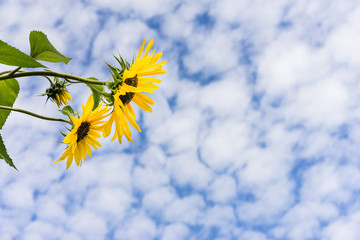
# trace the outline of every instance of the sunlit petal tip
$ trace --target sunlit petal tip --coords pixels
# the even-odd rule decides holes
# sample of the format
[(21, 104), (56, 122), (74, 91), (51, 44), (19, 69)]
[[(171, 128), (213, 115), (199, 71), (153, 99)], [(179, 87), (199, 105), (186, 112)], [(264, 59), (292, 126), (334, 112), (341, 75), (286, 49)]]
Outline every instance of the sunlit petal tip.
[(65, 159), (59, 159), (57, 160), (51, 164), (55, 164), (59, 162), (59, 161), (63, 161)]
[(144, 38), (141, 46), (138, 52), (138, 54), (136, 60), (140, 59), (140, 58), (142, 54), (142, 52), (146, 42), (146, 39)]
[(152, 48), (153, 44), (153, 39), (151, 39), (149, 43), (147, 45), (145, 51), (144, 56), (147, 56), (150, 49)]

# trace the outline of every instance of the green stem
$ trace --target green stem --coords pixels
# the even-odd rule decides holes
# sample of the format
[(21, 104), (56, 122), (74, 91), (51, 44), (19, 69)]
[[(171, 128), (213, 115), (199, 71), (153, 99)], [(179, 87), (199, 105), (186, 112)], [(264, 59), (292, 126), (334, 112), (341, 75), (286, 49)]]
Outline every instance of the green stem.
[(21, 67), (19, 67), (15, 69), (8, 74), (9, 77), (13, 75), (21, 69)]
[(45, 76), (44, 76), (49, 82), (52, 87), (54, 85), (52, 81), (49, 77)]
[(10, 75), (12, 76), (7, 75), (3, 76), (0, 75), (0, 81), (3, 80), (5, 80), (11, 78), (15, 78), (33, 76), (52, 76), (56, 77), (65, 78), (76, 80), (81, 82), (86, 83), (98, 85), (104, 85), (107, 83), (103, 81), (97, 81), (80, 77), (74, 75), (62, 73), (47, 71), (32, 71), (30, 72), (20, 72)]
[(19, 67), (13, 70), (9, 70), (1, 72), (0, 71), (0, 76), (2, 75), (6, 75), (4, 76), (3, 77), (7, 76), (5, 77), (8, 77), (12, 74), (16, 72), (27, 72), (19, 69), (21, 69), (21, 67)]
[(0, 109), (8, 110), (11, 111), (15, 111), (27, 114), (32, 116), (35, 117), (46, 120), (53, 121), (57, 121), (64, 122), (69, 124), (73, 124), (70, 121), (62, 119), (56, 118), (52, 118), (36, 114), (22, 109), (12, 108), (13, 107), (4, 106), (0, 105)]

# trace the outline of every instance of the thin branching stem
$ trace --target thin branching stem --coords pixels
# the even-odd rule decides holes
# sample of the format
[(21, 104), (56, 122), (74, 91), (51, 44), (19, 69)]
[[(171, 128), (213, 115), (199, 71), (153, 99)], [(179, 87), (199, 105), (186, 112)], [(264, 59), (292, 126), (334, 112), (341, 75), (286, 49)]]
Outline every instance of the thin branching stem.
[(64, 119), (57, 118), (53, 118), (40, 115), (36, 114), (32, 112), (21, 109), (5, 106), (0, 105), (0, 109), (12, 111), (15, 111), (30, 115), (31, 116), (39, 118), (44, 120), (55, 121), (66, 122), (64, 123), (73, 124), (69, 121)]
[(107, 82), (94, 80), (84, 78), (77, 76), (69, 74), (56, 72), (48, 71), (34, 71), (28, 72), (22, 71), (11, 75), (12, 76), (6, 75), (4, 76), (0, 75), (0, 81), (3, 80), (5, 80), (11, 78), (16, 78), (32, 76), (52, 76), (67, 79), (71, 79), (79, 81), (79, 82), (92, 84), (99, 85), (105, 85), (106, 83)]

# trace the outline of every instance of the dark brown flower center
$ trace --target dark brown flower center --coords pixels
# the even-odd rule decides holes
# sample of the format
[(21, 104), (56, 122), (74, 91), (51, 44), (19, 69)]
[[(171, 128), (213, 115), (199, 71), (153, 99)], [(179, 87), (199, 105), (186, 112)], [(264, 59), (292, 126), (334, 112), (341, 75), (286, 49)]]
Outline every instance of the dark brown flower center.
[(77, 142), (81, 141), (83, 139), (87, 136), (88, 132), (89, 132), (90, 124), (89, 122), (82, 122), (78, 129), (76, 133), (77, 133)]
[[(135, 95), (135, 93), (131, 92), (129, 92), (124, 95), (120, 95), (119, 97), (122, 102), (124, 105), (124, 106), (131, 102), (131, 101)], [(124, 82), (128, 85), (135, 87), (139, 86), (138, 85), (138, 79), (136, 75), (135, 77), (131, 78), (126, 78)]]

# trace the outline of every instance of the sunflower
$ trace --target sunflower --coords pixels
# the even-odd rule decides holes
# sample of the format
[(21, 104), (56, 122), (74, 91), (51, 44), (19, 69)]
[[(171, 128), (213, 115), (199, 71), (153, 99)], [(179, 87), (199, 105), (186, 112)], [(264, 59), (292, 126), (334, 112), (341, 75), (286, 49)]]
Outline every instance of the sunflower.
[(72, 100), (72, 98), (68, 91), (66, 87), (67, 86), (65, 82), (63, 81), (59, 81), (58, 77), (57, 79), (56, 77), (55, 80), (48, 89), (47, 89), (45, 94), (42, 94), (42, 96), (46, 95), (47, 97), (57, 104), (58, 108), (59, 107), (64, 104), (65, 105), (69, 104), (68, 103), (68, 100)]
[(122, 83), (113, 95), (114, 101), (114, 108), (110, 118), (104, 125), (104, 129), (103, 136), (106, 137), (110, 134), (113, 123), (115, 123), (116, 130), (112, 139), (113, 142), (117, 137), (120, 144), (122, 141), (122, 135), (126, 136), (127, 140), (132, 142), (130, 129), (128, 125), (128, 122), (139, 131), (142, 131), (135, 121), (135, 113), (130, 103), (133, 102), (145, 111), (152, 112), (152, 108), (148, 105), (155, 105), (154, 101), (142, 92), (150, 93), (154, 93), (154, 89), (158, 89), (160, 87), (152, 83), (160, 83), (161, 79), (154, 78), (149, 76), (167, 73), (161, 68), (168, 61), (158, 62), (162, 55), (162, 52), (155, 54), (156, 48), (153, 51), (149, 56), (149, 52), (153, 45), (153, 39), (148, 43), (142, 56), (146, 40), (144, 39), (137, 56), (130, 68), (124, 70)]
[(80, 118), (78, 118), (71, 116), (70, 117), (74, 125), (72, 130), (67, 134), (64, 140), (64, 144), (69, 144), (67, 148), (60, 158), (52, 164), (54, 164), (67, 158), (66, 165), (68, 169), (72, 163), (74, 157), (77, 165), (82, 165), (82, 160), (86, 160), (87, 153), (91, 158), (91, 151), (90, 146), (96, 149), (102, 145), (95, 139), (101, 137), (99, 132), (104, 130), (103, 129), (102, 125), (104, 121), (100, 121), (106, 117), (109, 110), (109, 108), (100, 106), (101, 104), (93, 111), (92, 111), (94, 104), (93, 96), (90, 94), (85, 107), (82, 103), (82, 108), (83, 112)]

